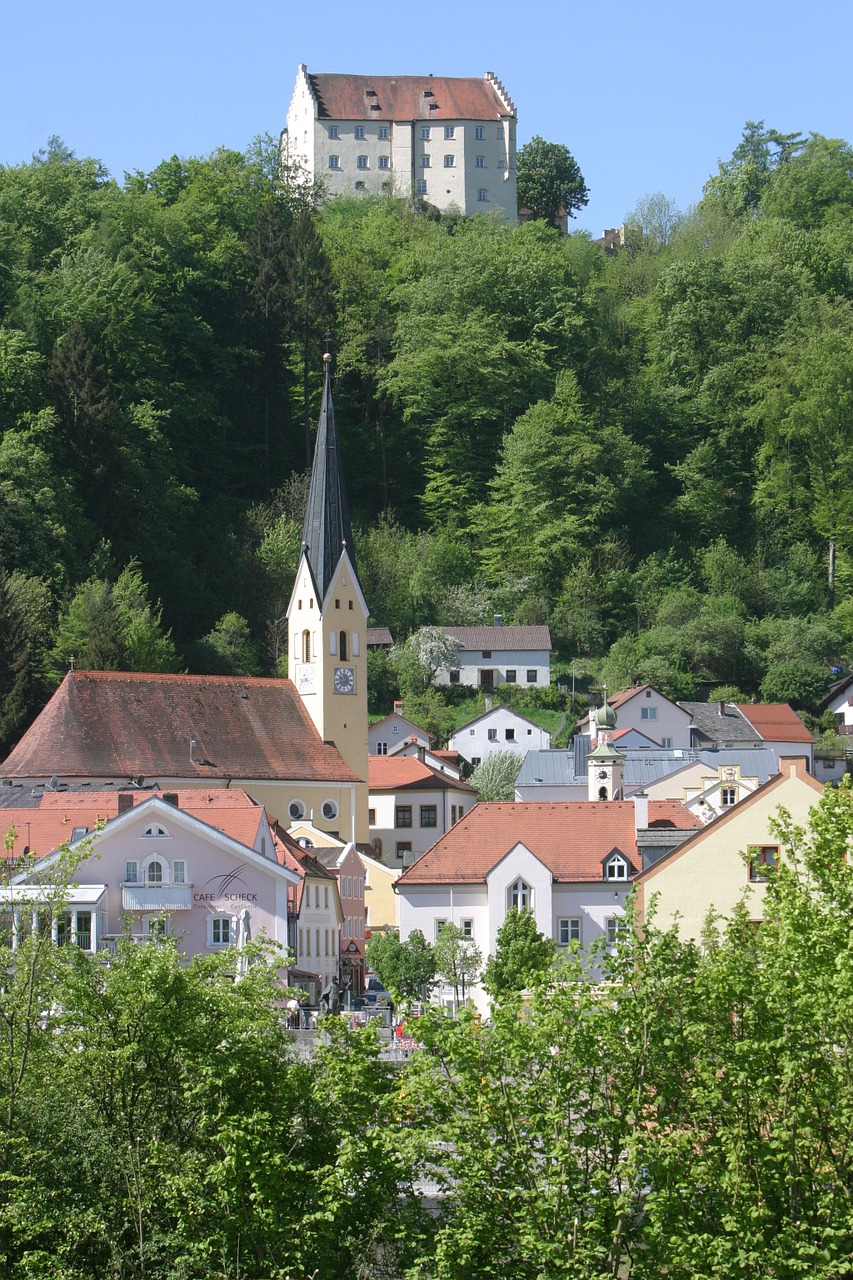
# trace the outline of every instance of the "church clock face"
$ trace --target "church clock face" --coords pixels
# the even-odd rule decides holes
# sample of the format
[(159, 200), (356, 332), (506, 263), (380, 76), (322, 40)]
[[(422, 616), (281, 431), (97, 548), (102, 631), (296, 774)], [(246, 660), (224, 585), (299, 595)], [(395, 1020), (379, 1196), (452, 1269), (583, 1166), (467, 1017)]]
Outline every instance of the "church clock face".
[(598, 771), (598, 775), (599, 780), (607, 780), (608, 776), (608, 771), (603, 769)]
[(353, 694), (355, 686), (355, 681), (353, 668), (349, 667), (336, 667), (334, 673), (334, 688), (336, 693), (347, 694)]

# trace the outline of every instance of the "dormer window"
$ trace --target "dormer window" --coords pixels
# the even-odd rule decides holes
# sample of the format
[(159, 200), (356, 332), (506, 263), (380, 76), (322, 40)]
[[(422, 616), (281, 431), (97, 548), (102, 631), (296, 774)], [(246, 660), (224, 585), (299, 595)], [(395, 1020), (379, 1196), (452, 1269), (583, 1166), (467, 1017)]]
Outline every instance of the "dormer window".
[(628, 878), (628, 865), (625, 859), (618, 855), (613, 855), (605, 864), (605, 879), (609, 881), (626, 881)]

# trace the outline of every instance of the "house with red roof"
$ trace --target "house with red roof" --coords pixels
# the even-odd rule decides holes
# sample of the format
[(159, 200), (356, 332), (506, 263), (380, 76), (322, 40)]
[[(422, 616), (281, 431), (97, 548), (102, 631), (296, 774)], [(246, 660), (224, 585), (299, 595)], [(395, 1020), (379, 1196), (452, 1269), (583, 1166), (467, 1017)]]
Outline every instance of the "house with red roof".
[(516, 145), (516, 109), (500, 80), (490, 71), (481, 77), (401, 76), (313, 73), (300, 64), (281, 145), (287, 161), (300, 166), (312, 182), (320, 179), (328, 196), (394, 192), (402, 196), (418, 196), (441, 210), (455, 205), (466, 216), (495, 211), (513, 223), (517, 216)]
[[(668, 749), (688, 748), (692, 745), (690, 733), (691, 717), (682, 704), (673, 701), (649, 684), (639, 684), (607, 695), (607, 701), (612, 709), (617, 712), (620, 732), (632, 729), (655, 745)], [(576, 732), (591, 737), (594, 745), (596, 741), (595, 708), (576, 724)], [(621, 746), (634, 746), (636, 742), (625, 739)]]
[(186, 955), (207, 954), (262, 935), (285, 950), (292, 945), (297, 875), (284, 862), (264, 807), (237, 789), (194, 789), (171, 792), (123, 791), (46, 792), (29, 798), (38, 804), (0, 810), (0, 821), (13, 856), (28, 863), (0, 891), (0, 900), (14, 944), (47, 909), (57, 941), (70, 941), (91, 952), (112, 952), (125, 932), (142, 941), (163, 933), (174, 934)]
[(691, 745), (698, 747), (766, 747), (772, 750), (777, 760), (802, 756), (807, 759), (809, 771), (814, 771), (814, 737), (788, 703), (751, 703), (737, 704), (720, 701), (707, 703), (680, 701), (679, 706), (691, 715)]
[[(400, 937), (404, 939), (416, 928), (433, 941), (444, 924), (451, 922), (478, 945), (484, 956), (495, 951), (497, 933), (511, 907), (532, 910), (539, 931), (564, 947), (575, 941), (587, 949), (596, 940), (612, 946), (632, 883), (647, 862), (659, 857), (702, 825), (679, 801), (649, 801), (643, 796), (635, 801), (507, 802), (478, 804), (398, 878), (395, 887), (399, 902)], [(485, 1009), (486, 997), (478, 986), (471, 991), (478, 1006)]]
[(370, 756), (368, 773), (369, 787), (369, 816), (371, 840), (376, 856), (392, 867), (407, 866), (447, 831), (476, 803), (476, 794), (471, 787), (452, 772), (434, 768), (415, 756)]

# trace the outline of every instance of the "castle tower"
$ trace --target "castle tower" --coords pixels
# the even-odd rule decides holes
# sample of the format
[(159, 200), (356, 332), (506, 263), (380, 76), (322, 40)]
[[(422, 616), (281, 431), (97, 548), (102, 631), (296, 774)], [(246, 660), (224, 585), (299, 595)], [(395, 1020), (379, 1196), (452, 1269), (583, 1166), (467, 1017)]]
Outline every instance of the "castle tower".
[(366, 627), (369, 612), (357, 576), (344, 478), (331, 385), (331, 356), (326, 352), (324, 386), (298, 570), (288, 609), (289, 652), (288, 671), (322, 739), (333, 742), (349, 768), (365, 782), (356, 789), (356, 839), (366, 843), (369, 837), (367, 808), (368, 730), (367, 700)]
[(623, 776), (625, 757), (613, 744), (613, 735), (617, 721), (616, 713), (607, 700), (607, 691), (604, 687), (604, 704), (593, 714), (597, 735), (597, 745), (589, 754), (587, 762), (588, 772), (588, 797), (590, 801), (623, 799)]

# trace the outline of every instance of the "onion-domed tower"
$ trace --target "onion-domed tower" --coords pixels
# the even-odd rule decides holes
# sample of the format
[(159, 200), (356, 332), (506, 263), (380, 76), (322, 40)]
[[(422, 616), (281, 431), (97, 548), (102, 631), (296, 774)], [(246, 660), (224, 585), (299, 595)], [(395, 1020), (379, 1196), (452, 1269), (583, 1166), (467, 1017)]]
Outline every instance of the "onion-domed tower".
[(625, 757), (613, 744), (613, 736), (617, 722), (616, 712), (607, 700), (607, 691), (605, 685), (603, 705), (594, 712), (594, 719), (597, 732), (597, 744), (588, 757), (588, 797), (590, 801), (623, 799), (623, 774)]

